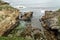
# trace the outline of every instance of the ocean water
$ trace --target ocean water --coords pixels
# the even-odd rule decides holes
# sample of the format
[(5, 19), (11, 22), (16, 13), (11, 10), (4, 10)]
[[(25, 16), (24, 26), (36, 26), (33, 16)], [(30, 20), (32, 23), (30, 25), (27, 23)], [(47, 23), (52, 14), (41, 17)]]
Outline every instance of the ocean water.
[[(11, 6), (15, 7), (15, 8), (18, 8), (21, 12), (24, 12), (24, 11), (33, 11), (34, 14), (33, 15), (35, 18), (41, 17), (42, 15), (44, 15), (44, 12), (45, 10), (56, 10), (60, 8), (59, 6), (54, 7), (56, 5), (50, 6), (48, 5), (49, 6), (45, 5), (45, 4), (43, 5), (43, 6), (40, 6), (40, 4), (37, 4), (37, 3), (36, 4), (33, 4), (31, 3), (31, 4), (29, 4), (25, 0), (24, 1), (21, 0), (16, 0), (14, 1), (14, 0), (2, 0), (7, 2), (10, 3)], [(25, 8), (19, 8), (20, 6), (24, 6)], [(41, 4), (42, 5), (43, 3)], [(32, 1), (32, 2), (34, 2)], [(24, 1), (25, 1), (25, 2)], [(29, 2), (29, 1), (28, 1)], [(48, 3), (49, 4), (49, 3)], [(51, 5), (52, 5), (52, 4)], [(45, 5), (45, 6), (44, 5)]]

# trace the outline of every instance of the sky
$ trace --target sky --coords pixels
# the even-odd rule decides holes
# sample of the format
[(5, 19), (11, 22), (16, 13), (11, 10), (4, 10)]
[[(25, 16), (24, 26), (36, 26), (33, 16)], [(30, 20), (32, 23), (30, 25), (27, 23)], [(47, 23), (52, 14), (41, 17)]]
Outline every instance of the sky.
[(29, 5), (33, 6), (33, 5), (41, 7), (60, 7), (60, 0), (3, 0), (7, 2), (8, 2), (12, 5)]

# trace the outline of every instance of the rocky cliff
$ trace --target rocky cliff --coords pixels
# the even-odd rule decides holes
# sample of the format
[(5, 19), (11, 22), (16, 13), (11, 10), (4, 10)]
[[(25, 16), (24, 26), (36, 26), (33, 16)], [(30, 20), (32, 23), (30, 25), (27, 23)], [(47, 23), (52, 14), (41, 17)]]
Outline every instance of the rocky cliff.
[(47, 25), (52, 29), (56, 29), (59, 30), (60, 26), (59, 24), (60, 20), (59, 21), (60, 17), (60, 12), (56, 11), (45, 11), (45, 15), (41, 18), (46, 21), (44, 22), (48, 24)]
[[(42, 25), (46, 30), (54, 33), (55, 36), (56, 34), (57, 40), (58, 38), (59, 40), (58, 35), (60, 35), (59, 32), (60, 34), (60, 10), (55, 10), (57, 11), (45, 11), (45, 15), (43, 17), (42, 15), (41, 21)], [(59, 36), (59, 37), (60, 37), (60, 36)]]
[(12, 26), (15, 25), (18, 19), (17, 19), (19, 15), (19, 10), (10, 6), (9, 3), (1, 1), (0, 2), (0, 36), (1, 36), (6, 32), (8, 31), (6, 30), (9, 30), (15, 27), (16, 26)]

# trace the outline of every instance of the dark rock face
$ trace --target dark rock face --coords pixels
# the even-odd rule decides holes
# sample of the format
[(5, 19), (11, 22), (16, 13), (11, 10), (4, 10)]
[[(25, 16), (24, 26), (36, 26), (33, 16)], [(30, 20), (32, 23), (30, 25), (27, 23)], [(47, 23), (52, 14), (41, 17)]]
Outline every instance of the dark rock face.
[(32, 15), (33, 17), (33, 12), (24, 12), (24, 15), (21, 15), (21, 20), (27, 21), (31, 21)]
[(54, 32), (46, 30), (44, 30), (44, 35), (45, 35), (47, 40), (57, 40), (56, 35), (55, 37)]

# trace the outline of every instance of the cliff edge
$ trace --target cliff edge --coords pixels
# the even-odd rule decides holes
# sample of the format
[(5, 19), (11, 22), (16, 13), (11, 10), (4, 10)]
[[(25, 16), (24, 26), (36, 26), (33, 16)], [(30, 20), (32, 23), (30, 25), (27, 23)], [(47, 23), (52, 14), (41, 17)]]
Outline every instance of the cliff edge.
[(0, 1), (0, 36), (1, 36), (8, 30), (14, 28), (13, 24), (14, 25), (15, 25), (18, 19), (17, 19), (19, 15), (19, 10), (10, 6), (9, 3), (2, 1)]

